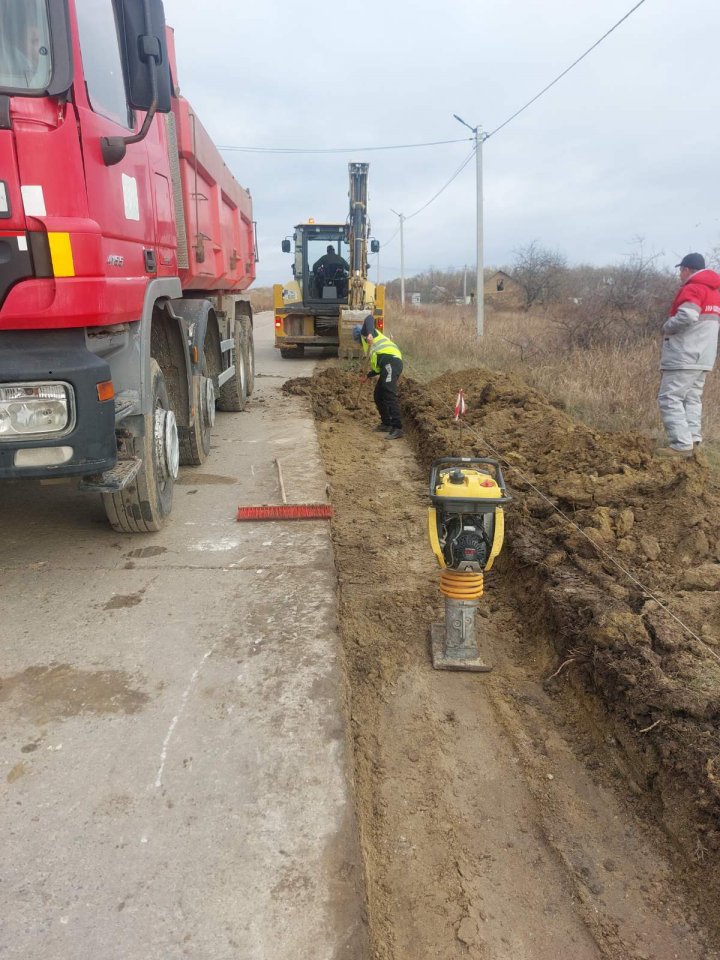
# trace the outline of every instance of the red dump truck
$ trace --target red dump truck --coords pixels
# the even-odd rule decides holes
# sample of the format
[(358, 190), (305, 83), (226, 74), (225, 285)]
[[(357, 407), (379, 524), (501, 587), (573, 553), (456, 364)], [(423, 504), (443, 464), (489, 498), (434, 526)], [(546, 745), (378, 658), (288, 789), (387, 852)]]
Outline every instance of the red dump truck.
[(161, 0), (0, 0), (0, 478), (79, 477), (81, 489), (101, 494), (111, 526), (122, 533), (160, 530), (170, 513), (178, 464), (201, 464), (207, 456), (216, 409), (240, 412), (253, 388), (254, 362), (251, 308), (240, 295), (255, 279), (256, 238), (250, 193), (236, 182), (192, 109), (179, 92), (172, 31), (167, 30)]

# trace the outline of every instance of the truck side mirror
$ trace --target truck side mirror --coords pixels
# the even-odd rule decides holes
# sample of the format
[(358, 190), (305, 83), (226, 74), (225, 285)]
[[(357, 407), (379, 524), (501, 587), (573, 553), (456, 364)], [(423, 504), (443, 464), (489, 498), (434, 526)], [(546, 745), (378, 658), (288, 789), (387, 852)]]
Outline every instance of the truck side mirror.
[(171, 110), (171, 80), (167, 49), (165, 17), (162, 0), (148, 0), (147, 5), (149, 12), (148, 23), (145, 16), (146, 6), (145, 0), (122, 0), (120, 5), (123, 37), (123, 50), (128, 86), (128, 98), (130, 106), (136, 110), (148, 111), (156, 100), (156, 112), (167, 113)]
[(119, 8), (120, 12), (122, 41), (121, 45), (128, 90), (128, 103), (134, 110), (147, 111), (140, 132), (129, 137), (102, 137), (100, 141), (102, 157), (106, 166), (116, 165), (125, 157), (127, 146), (145, 140), (156, 112), (170, 113), (172, 89), (167, 49), (165, 20), (162, 0), (121, 0)]
[(284, 239), (282, 242), (282, 253), (291, 253), (291, 243), (289, 239)]
[(379, 241), (375, 239), (371, 239), (370, 243), (370, 247), (371, 253), (378, 253), (380, 250), (380, 245)]

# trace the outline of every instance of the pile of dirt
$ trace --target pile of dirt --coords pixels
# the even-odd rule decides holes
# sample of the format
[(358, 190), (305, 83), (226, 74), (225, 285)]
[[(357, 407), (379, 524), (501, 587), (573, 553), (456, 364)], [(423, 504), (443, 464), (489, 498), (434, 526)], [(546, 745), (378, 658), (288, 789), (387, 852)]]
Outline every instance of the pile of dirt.
[(325, 368), (315, 379), (301, 377), (285, 381), (282, 388), (283, 392), (291, 395), (308, 397), (312, 400), (313, 410), (316, 419), (321, 421), (337, 419), (347, 412), (353, 413), (358, 411), (372, 392), (372, 385), (362, 382), (358, 374), (337, 367)]
[[(698, 871), (706, 871), (708, 888), (720, 895), (720, 880), (713, 868), (720, 851), (720, 490), (701, 454), (681, 463), (654, 458), (650, 441), (641, 435), (604, 433), (590, 429), (513, 376), (475, 369), (445, 375), (426, 385), (406, 379), (400, 392), (408, 435), (424, 468), (440, 456), (496, 456), (501, 459), (514, 501), (507, 511), (506, 547), (498, 565), (498, 576), (510, 585), (528, 628), (554, 648), (556, 669), (547, 689), (589, 695), (601, 711), (624, 753), (630, 786), (650, 800), (648, 807)], [(312, 380), (289, 381), (285, 391), (310, 396), (317, 418), (326, 422), (349, 416), (372, 420), (370, 390), (358, 400), (359, 381), (353, 373), (332, 367)], [(462, 388), (468, 407), (463, 423), (454, 423), (455, 397)]]
[[(500, 572), (514, 579), (523, 604), (552, 641), (561, 665), (580, 675), (611, 716), (637, 782), (660, 800), (659, 817), (690, 858), (714, 864), (720, 852), (720, 493), (702, 455), (680, 463), (655, 458), (649, 439), (639, 435), (600, 433), (578, 422), (515, 377), (474, 369), (444, 376), (425, 386), (409, 381), (404, 388), (405, 419), (414, 427), (418, 453), (426, 466), (439, 456), (499, 456), (506, 467), (506, 479), (516, 499), (508, 512), (507, 551), (501, 556)], [(454, 422), (454, 402), (459, 390), (463, 388), (468, 408), (463, 426)]]

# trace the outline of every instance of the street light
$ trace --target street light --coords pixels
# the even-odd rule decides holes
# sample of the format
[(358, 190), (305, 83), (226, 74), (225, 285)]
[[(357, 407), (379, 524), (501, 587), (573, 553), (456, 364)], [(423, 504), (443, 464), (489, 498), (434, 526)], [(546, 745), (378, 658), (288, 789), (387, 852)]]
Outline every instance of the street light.
[(476, 222), (477, 234), (476, 245), (477, 249), (476, 286), (475, 296), (477, 332), (478, 337), (482, 337), (484, 333), (484, 264), (483, 235), (483, 182), (482, 159), (482, 145), (487, 136), (483, 132), (480, 124), (473, 127), (456, 114), (453, 114), (454, 118), (473, 132), (475, 139), (476, 167), (476, 201), (477, 205)]
[(392, 212), (399, 217), (400, 225), (400, 241), (401, 281), (401, 307), (404, 313), (405, 303), (405, 282), (404, 259), (404, 214), (397, 212), (391, 209)]

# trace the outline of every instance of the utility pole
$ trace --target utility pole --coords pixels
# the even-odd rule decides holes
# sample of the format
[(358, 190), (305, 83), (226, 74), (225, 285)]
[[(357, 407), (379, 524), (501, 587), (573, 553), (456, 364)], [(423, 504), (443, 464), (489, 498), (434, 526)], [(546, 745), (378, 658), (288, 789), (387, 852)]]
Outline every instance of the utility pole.
[(467, 266), (465, 264), (463, 274), (463, 302), (466, 303), (467, 301)]
[(473, 132), (475, 139), (476, 167), (476, 200), (477, 204), (476, 225), (477, 229), (476, 238), (477, 257), (475, 298), (476, 310), (477, 336), (481, 338), (484, 334), (484, 260), (483, 237), (483, 179), (482, 156), (482, 145), (486, 137), (480, 125), (473, 127), (457, 115), (453, 114), (454, 118)]
[(400, 225), (400, 245), (401, 275), (401, 307), (404, 313), (405, 305), (405, 281), (404, 258), (404, 214), (392, 210), (392, 212), (399, 217)]

